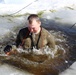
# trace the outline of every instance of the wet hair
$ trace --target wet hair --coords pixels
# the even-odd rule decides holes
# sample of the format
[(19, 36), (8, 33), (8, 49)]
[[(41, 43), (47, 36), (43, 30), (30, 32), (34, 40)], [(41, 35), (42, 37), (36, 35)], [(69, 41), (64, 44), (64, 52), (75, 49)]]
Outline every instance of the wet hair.
[(4, 49), (5, 54), (6, 53), (11, 51), (12, 47), (11, 45), (7, 45)]
[(27, 20), (28, 20), (31, 25), (33, 19), (37, 20), (35, 21), (40, 21), (39, 17), (37, 17), (39, 16), (35, 14), (31, 14), (28, 18)]

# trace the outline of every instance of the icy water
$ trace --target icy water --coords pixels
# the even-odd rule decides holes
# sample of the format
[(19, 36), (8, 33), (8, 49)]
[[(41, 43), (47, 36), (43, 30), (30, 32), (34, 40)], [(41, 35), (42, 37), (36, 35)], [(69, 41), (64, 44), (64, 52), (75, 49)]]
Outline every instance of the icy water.
[[(32, 73), (31, 75), (34, 74), (34, 75), (59, 75), (59, 73), (63, 72), (65, 70), (68, 69), (76, 61), (76, 51), (75, 51), (75, 48), (76, 48), (76, 29), (75, 29), (75, 26), (71, 28), (71, 25), (67, 25), (67, 24), (61, 24), (57, 22), (57, 23), (55, 21), (52, 20), (51, 21), (47, 19), (41, 19), (42, 22), (42, 26), (45, 28), (52, 34), (55, 36), (56, 45), (58, 50), (58, 52), (57, 54), (56, 57), (53, 58), (51, 56), (54, 56), (51, 54), (51, 56), (49, 55), (49, 52), (46, 52), (48, 55), (41, 55), (41, 56), (38, 56), (38, 55), (31, 55), (31, 54), (29, 55), (29, 54), (27, 54), (25, 56), (26, 59), (23, 58), (23, 57), (21, 57), (18, 55), (18, 56), (15, 55), (15, 56), (10, 56), (11, 57), (3, 58), (3, 57), (0, 57), (0, 59), (2, 60), (1, 66), (0, 69), (2, 69), (2, 70), (0, 70), (0, 72), (2, 72), (3, 73), (3, 75), (30, 75), (30, 73)], [(17, 28), (14, 30), (14, 33), (16, 33), (16, 34), (11, 33), (11, 35), (10, 34), (8, 34), (9, 35), (9, 37), (6, 36), (6, 37), (2, 39), (3, 41), (1, 41), (1, 44), (0, 44), (1, 48), (4, 48), (2, 46), (5, 46), (6, 44), (10, 44), (15, 41), (15, 38), (17, 33), (18, 33), (19, 29), (23, 28), (24, 26), (21, 27), (21, 26), (20, 27), (18, 25)], [(15, 66), (13, 69), (11, 65)], [(46, 48), (47, 51), (50, 51)], [(23, 70), (23, 71), (20, 71), (20, 69)], [(24, 72), (24, 71), (28, 71), (28, 72)], [(7, 73), (3, 73), (3, 72), (7, 72)], [(3, 63), (6, 63), (6, 64), (3, 64)], [(8, 70), (6, 70), (6, 67)], [(7, 38), (6, 40), (5, 38)], [(3, 59), (5, 59), (4, 61)], [(8, 64), (7, 66), (6, 64)], [(8, 65), (10, 65), (9, 67)], [(17, 67), (16, 69), (15, 67)], [(15, 73), (14, 71), (16, 71)], [(30, 73), (27, 73), (30, 72)], [(9, 39), (9, 38), (11, 38)], [(47, 57), (47, 56), (49, 56)], [(18, 68), (20, 68), (18, 69)], [(9, 72), (9, 71), (11, 71)], [(4, 66), (5, 65), (5, 66)], [(10, 66), (11, 66), (11, 67)], [(2, 74), (1, 75), (2, 75)]]

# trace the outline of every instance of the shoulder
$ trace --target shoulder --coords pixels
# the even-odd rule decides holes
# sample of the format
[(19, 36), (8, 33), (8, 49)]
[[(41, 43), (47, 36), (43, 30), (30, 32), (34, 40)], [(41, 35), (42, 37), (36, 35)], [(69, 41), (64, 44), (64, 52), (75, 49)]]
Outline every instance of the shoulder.
[(26, 28), (22, 28), (19, 32), (18, 34), (19, 36), (23, 36), (24, 37), (29, 31), (27, 26)]
[(27, 26), (26, 28), (22, 28), (19, 32), (18, 34), (20, 35), (24, 35), (28, 33), (29, 31)]
[(46, 29), (42, 27), (41, 26), (42, 30), (42, 31), (46, 31)]
[(27, 34), (25, 33), (29, 32), (28, 27), (24, 28), (22, 28), (19, 32), (19, 34)]
[(20, 33), (28, 31), (28, 27), (24, 28), (23, 28), (19, 31)]
[(54, 38), (53, 34), (49, 32), (49, 31), (44, 28), (42, 28), (42, 34), (47, 37), (50, 38)]
[(42, 33), (47, 34), (51, 34), (47, 31), (49, 30), (46, 30), (46, 29), (42, 27)]

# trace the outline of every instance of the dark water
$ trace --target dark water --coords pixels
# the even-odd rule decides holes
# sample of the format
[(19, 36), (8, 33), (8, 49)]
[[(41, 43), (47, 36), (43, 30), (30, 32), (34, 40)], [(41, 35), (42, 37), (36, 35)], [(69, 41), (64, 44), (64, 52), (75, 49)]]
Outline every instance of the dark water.
[[(60, 31), (63, 35), (64, 34), (67, 41), (68, 45), (70, 48), (69, 50), (71, 59), (70, 60), (74, 62), (76, 59), (76, 50), (75, 52), (76, 46), (76, 27), (73, 23), (73, 25), (68, 23), (69, 24), (64, 24), (56, 22), (53, 20), (49, 21), (51, 20), (45, 20), (43, 21), (43, 25), (45, 22), (46, 21), (46, 24), (48, 25), (44, 25), (44, 27), (49, 30), (55, 30), (56, 32)], [(61, 35), (61, 34), (60, 33), (60, 35)]]
[[(57, 23), (53, 20), (49, 21), (51, 20), (43, 19), (41, 19), (42, 23), (42, 26), (47, 29), (50, 33), (54, 35), (56, 39), (55, 39), (57, 47), (58, 47), (58, 50), (57, 55), (54, 55), (58, 57), (53, 58), (49, 58), (49, 54), (47, 57), (47, 55), (43, 55), (39, 56), (41, 55), (24, 54), (20, 55), (20, 54), (18, 55), (10, 56), (6, 58), (7, 57), (3, 58), (5, 57), (0, 57), (0, 59), (5, 59), (3, 60), (2, 61), (2, 62), (13, 65), (24, 70), (28, 70), (27, 71), (32, 73), (36, 75), (57, 75), (71, 66), (76, 60), (76, 50), (75, 52), (76, 44), (76, 38), (75, 40), (76, 35), (76, 31), (75, 27), (71, 28), (69, 28), (73, 25), (66, 24), (62, 24), (57, 22)], [(6, 44), (11, 44), (14, 40), (15, 42), (15, 38), (12, 36), (17, 36), (15, 35), (11, 35), (9, 40), (7, 37), (7, 42), (5, 39), (2, 44), (1, 42), (1, 46), (3, 44), (4, 47)], [(16, 31), (16, 33), (18, 32), (20, 28), (19, 27)]]
[[(58, 21), (56, 24), (56, 22), (52, 20), (53, 21), (48, 20), (44, 20), (43, 22), (44, 27), (49, 30), (55, 30), (55, 32), (59, 32), (59, 31), (66, 36), (63, 37), (66, 38), (67, 42), (68, 40), (68, 46), (70, 47), (70, 51), (72, 51), (71, 54), (72, 54), (73, 52), (74, 57), (73, 59), (75, 59), (76, 61), (76, 55), (75, 56), (74, 54), (76, 54), (75, 48), (76, 48), (76, 26), (75, 25), (67, 24), (58, 23)], [(44, 23), (46, 23), (46, 25), (44, 25)], [(60, 35), (62, 36), (61, 33)], [(45, 22), (45, 21), (46, 21), (47, 22)]]

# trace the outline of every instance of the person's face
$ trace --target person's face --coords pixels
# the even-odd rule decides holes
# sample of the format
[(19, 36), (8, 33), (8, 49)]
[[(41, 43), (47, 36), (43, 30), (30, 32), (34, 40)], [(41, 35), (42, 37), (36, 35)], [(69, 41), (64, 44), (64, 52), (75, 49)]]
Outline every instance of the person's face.
[(30, 32), (35, 33), (39, 30), (41, 23), (40, 21), (36, 21), (34, 18), (31, 23), (28, 23), (28, 27), (30, 31)]

